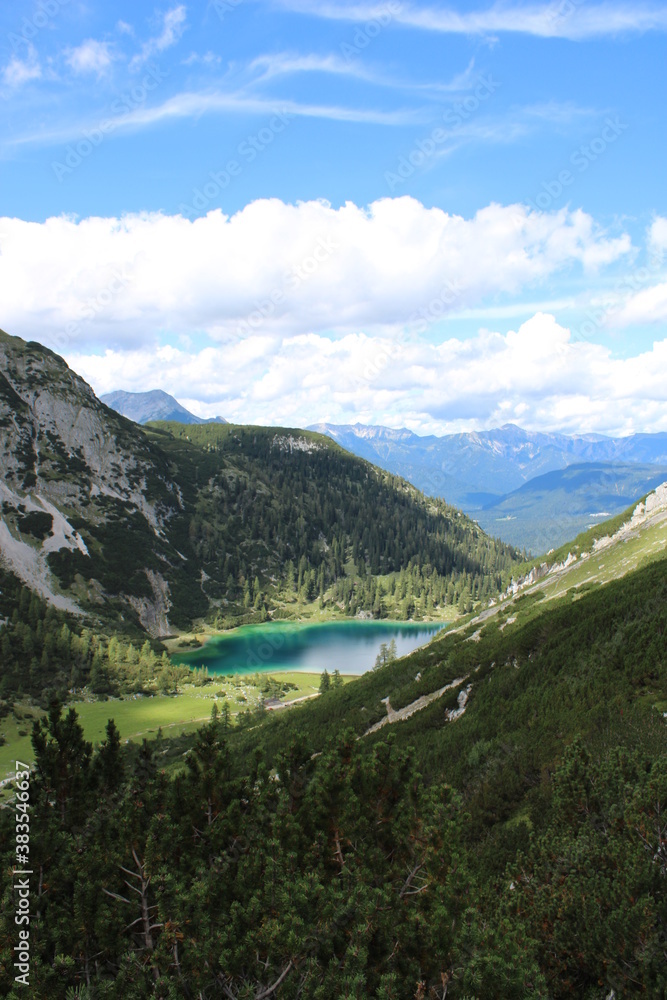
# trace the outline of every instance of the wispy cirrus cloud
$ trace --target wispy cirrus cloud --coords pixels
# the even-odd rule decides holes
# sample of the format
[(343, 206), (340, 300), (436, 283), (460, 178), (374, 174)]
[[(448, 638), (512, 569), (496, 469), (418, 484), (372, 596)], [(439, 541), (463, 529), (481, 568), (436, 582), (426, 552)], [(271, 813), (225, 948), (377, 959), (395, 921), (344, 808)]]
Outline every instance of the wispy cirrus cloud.
[(261, 114), (273, 113), (277, 110), (300, 117), (319, 118), (341, 121), (383, 125), (405, 125), (425, 120), (424, 112), (417, 109), (385, 110), (349, 107), (342, 105), (311, 103), (273, 97), (254, 97), (242, 92), (228, 92), (217, 90), (205, 92), (194, 91), (181, 93), (154, 107), (139, 109), (126, 117), (125, 125), (129, 127), (145, 126), (176, 118), (197, 118), (205, 114), (227, 111)]
[(179, 5), (172, 8), (164, 15), (160, 33), (148, 39), (143, 45), (140, 52), (134, 56), (130, 63), (130, 69), (135, 70), (139, 69), (152, 58), (176, 44), (182, 36), (185, 30), (187, 13), (186, 5)]
[[(400, 3), (392, 17), (393, 23), (407, 27), (440, 33), (474, 35), (490, 35), (496, 33), (519, 33), (545, 38), (562, 38), (576, 40), (620, 34), (667, 30), (667, 8), (658, 5), (611, 3), (592, 4), (579, 0), (557, 0), (549, 4), (517, 4), (499, 3), (473, 11), (460, 11), (450, 6), (433, 6), (419, 7), (413, 3)], [(275, 0), (281, 8), (326, 19), (356, 22), (366, 22), (381, 15), (387, 8), (381, 3), (339, 3), (316, 0)]]
[(418, 91), (426, 94), (441, 95), (454, 95), (468, 90), (475, 83), (474, 59), (471, 59), (465, 69), (447, 81), (418, 82), (402, 79), (400, 75), (381, 72), (363, 63), (360, 59), (352, 60), (334, 53), (322, 54), (303, 54), (284, 52), (260, 55), (247, 66), (246, 74), (251, 80), (252, 86), (261, 86), (277, 78), (304, 73), (319, 73), (352, 77), (373, 85), (397, 90)]
[(63, 123), (54, 128), (26, 132), (14, 136), (0, 143), (0, 153), (7, 157), (23, 146), (51, 146), (81, 138), (86, 131), (97, 127), (102, 119), (114, 118), (114, 135), (135, 131), (161, 124), (189, 119), (197, 120), (206, 115), (227, 114), (270, 116), (279, 113), (296, 117), (385, 126), (421, 125), (430, 119), (424, 108), (406, 108), (394, 110), (354, 107), (336, 104), (320, 104), (260, 95), (239, 91), (210, 88), (205, 91), (183, 91), (158, 104), (138, 107), (133, 110), (125, 109), (116, 117), (106, 109), (95, 115)]

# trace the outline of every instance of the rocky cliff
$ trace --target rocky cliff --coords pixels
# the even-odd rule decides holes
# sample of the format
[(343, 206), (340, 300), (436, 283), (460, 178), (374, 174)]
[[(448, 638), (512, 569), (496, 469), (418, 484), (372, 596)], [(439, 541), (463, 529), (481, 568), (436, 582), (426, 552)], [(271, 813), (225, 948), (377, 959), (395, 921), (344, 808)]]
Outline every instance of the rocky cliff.
[(43, 347), (0, 332), (0, 496), (3, 505), (0, 527), (0, 558), (7, 569), (57, 607), (77, 613), (111, 595), (131, 609), (141, 602), (145, 619), (165, 627), (168, 596), (158, 565), (134, 565), (123, 580), (111, 565), (118, 555), (117, 538), (120, 531), (139, 554), (149, 549), (151, 564), (169, 548), (164, 528), (182, 507), (178, 491), (168, 476), (163, 456), (153, 450), (140, 430), (100, 402), (90, 387), (57, 356)]

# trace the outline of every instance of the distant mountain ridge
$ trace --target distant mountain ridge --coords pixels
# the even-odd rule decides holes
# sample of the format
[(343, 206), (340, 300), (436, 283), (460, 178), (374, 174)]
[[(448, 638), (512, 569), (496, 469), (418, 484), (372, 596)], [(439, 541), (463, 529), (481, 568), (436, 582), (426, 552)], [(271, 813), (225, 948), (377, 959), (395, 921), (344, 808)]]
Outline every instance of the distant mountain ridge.
[(641, 463), (589, 462), (571, 464), (564, 469), (539, 475), (498, 500), (493, 500), (474, 516), (484, 531), (539, 554), (558, 547), (587, 529), (622, 511), (667, 480), (667, 466)]
[[(525, 546), (537, 552), (559, 544), (587, 526), (587, 512), (597, 513), (601, 487), (596, 485), (600, 462), (606, 464), (605, 476), (614, 478), (609, 513), (616, 514), (657, 484), (661, 470), (667, 468), (667, 433), (639, 434), (616, 438), (599, 434), (572, 435), (526, 431), (512, 424), (485, 431), (441, 436), (420, 436), (405, 428), (395, 429), (379, 426), (320, 424), (310, 426), (354, 453), (408, 480), (428, 495), (440, 496), (476, 519), (484, 529), (516, 545)], [(513, 495), (536, 478), (561, 471), (570, 466), (591, 465), (588, 476), (583, 470), (565, 489), (561, 479), (546, 480), (517, 497)], [(559, 503), (553, 503), (558, 492)]]
[(101, 401), (115, 411), (139, 424), (143, 424), (153, 421), (172, 421), (187, 424), (228, 423), (222, 416), (206, 419), (197, 417), (180, 404), (174, 397), (162, 390), (152, 390), (144, 392), (134, 392), (118, 390), (99, 397)]

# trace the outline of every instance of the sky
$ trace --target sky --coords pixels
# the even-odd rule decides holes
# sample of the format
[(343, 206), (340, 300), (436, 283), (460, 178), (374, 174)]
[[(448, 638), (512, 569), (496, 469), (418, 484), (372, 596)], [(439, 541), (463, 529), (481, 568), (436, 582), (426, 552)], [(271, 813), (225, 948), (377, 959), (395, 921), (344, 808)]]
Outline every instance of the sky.
[(0, 328), (58, 351), (97, 391), (165, 389), (199, 416), (221, 415), (234, 422), (304, 427), (317, 422), (380, 424), (439, 434), (488, 428), (511, 422), (531, 430), (623, 434), (667, 430), (667, 248), (666, 123), (667, 5), (626, 0), (476, 3), (397, 0), (220, 0), (184, 3), (19, 0), (0, 9)]

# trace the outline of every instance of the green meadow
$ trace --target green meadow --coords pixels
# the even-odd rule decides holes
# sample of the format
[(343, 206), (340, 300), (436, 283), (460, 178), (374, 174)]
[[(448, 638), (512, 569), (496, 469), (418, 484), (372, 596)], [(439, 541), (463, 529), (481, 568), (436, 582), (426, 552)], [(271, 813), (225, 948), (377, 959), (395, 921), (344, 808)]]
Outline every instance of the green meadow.
[[(224, 677), (215, 678), (213, 682), (205, 686), (183, 685), (177, 695), (128, 696), (100, 701), (72, 701), (65, 708), (74, 707), (78, 714), (87, 740), (97, 744), (104, 739), (107, 720), (113, 717), (123, 740), (154, 739), (160, 728), (165, 736), (175, 736), (192, 731), (209, 719), (214, 704), (220, 706), (226, 701), (233, 716), (245, 709), (258, 707), (261, 695), (260, 688), (249, 676), (232, 680)], [(24, 702), (17, 702), (14, 711), (0, 720), (0, 733), (6, 741), (0, 748), (0, 780), (13, 774), (16, 760), (32, 762), (32, 749), (30, 735), (33, 720), (44, 713)], [(280, 672), (280, 681), (294, 685), (281, 700), (285, 705), (297, 699), (317, 695), (319, 688), (319, 675), (300, 672)], [(345, 677), (346, 682), (353, 678)]]

